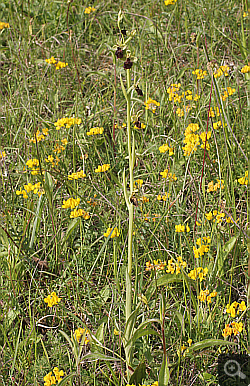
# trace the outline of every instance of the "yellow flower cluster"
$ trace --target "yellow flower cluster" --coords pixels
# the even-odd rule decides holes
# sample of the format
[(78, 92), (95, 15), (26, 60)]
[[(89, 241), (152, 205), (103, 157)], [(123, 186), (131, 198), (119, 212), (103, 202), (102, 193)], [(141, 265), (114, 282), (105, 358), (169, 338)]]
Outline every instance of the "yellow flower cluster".
[(48, 307), (53, 307), (53, 306), (58, 304), (61, 300), (62, 299), (58, 297), (55, 292), (52, 292), (48, 297), (44, 299), (44, 302), (48, 304)]
[(53, 56), (51, 58), (47, 59), (44, 60), (49, 64), (54, 64), (57, 71), (58, 70), (62, 68), (66, 68), (64, 67), (68, 66), (68, 63), (63, 62), (59, 61), (57, 62)]
[[(169, 88), (168, 87), (167, 92), (169, 95), (169, 101), (173, 101), (175, 103), (181, 103), (183, 99), (196, 101), (200, 98), (199, 97), (196, 93), (193, 97), (192, 92), (193, 91), (188, 90), (184, 92), (180, 93), (182, 94), (179, 93), (181, 85), (180, 83), (176, 84), (171, 84)], [(186, 113), (192, 107), (190, 106), (186, 106)], [(180, 113), (176, 112), (178, 116), (178, 114)], [(184, 116), (184, 111), (183, 114)]]
[(136, 187), (136, 186), (140, 189), (143, 183), (143, 180), (142, 179), (138, 179), (134, 181), (134, 187)]
[(240, 334), (241, 331), (242, 333), (243, 328), (243, 324), (242, 322), (236, 323), (238, 322), (232, 322), (228, 324), (225, 324), (225, 329), (224, 327), (223, 332), (222, 334), (225, 339), (227, 336), (231, 336), (233, 333), (235, 337), (236, 336)]
[(241, 70), (241, 73), (246, 73), (250, 72), (250, 66), (249, 65), (245, 65)]
[(177, 263), (175, 263), (174, 264), (173, 259), (168, 260), (167, 269), (166, 268), (166, 273), (169, 273), (174, 274), (175, 271), (176, 275), (178, 275), (181, 271), (181, 267), (184, 268), (186, 268), (187, 264), (182, 258), (183, 257), (179, 256), (177, 258)]
[(149, 202), (149, 198), (145, 196), (143, 196), (139, 199), (141, 200), (143, 204), (147, 202)]
[(159, 173), (162, 175), (162, 178), (168, 178), (170, 182), (171, 181), (177, 181), (177, 178), (174, 173), (173, 175), (171, 172), (170, 173), (168, 169), (166, 169), (162, 172)]
[[(96, 201), (92, 201), (92, 198), (89, 198), (91, 199), (86, 202), (89, 204), (89, 205), (94, 207), (97, 206), (97, 202)], [(98, 195), (94, 194), (94, 198), (98, 197), (96, 196)]]
[(221, 66), (214, 72), (213, 76), (214, 74), (214, 78), (217, 78), (223, 75), (223, 73), (226, 77), (227, 75), (228, 77), (229, 67), (228, 65), (223, 65), (225, 66)]
[(84, 13), (86, 14), (90, 14), (92, 12), (96, 11), (96, 9), (90, 6), (86, 8), (85, 7)]
[(240, 178), (239, 180), (238, 178), (238, 182), (242, 185), (248, 185), (248, 184), (250, 181), (250, 179), (248, 179), (248, 171), (245, 171), (245, 176)]
[(63, 127), (69, 128), (73, 125), (80, 125), (82, 121), (80, 118), (73, 118), (75, 117), (67, 118), (66, 117), (64, 118), (58, 119), (57, 122), (54, 123), (54, 125), (56, 128), (56, 130), (61, 130), (59, 129)]
[(76, 330), (75, 331), (73, 335), (75, 339), (79, 344), (80, 342), (82, 337), (85, 333), (84, 341), (84, 344), (87, 344), (89, 342), (88, 335), (91, 332), (87, 329), (83, 328), (79, 328)]
[(105, 164), (103, 165), (99, 165), (97, 169), (95, 169), (95, 172), (98, 173), (107, 171), (110, 167), (110, 164)]
[(154, 259), (152, 264), (150, 261), (148, 261), (146, 263), (146, 271), (149, 271), (153, 269), (160, 270), (164, 270), (164, 269), (166, 265), (166, 261), (163, 262), (159, 259), (155, 260)]
[(236, 89), (235, 88), (227, 87), (227, 88), (221, 96), (222, 100), (225, 101), (229, 96), (233, 95), (236, 91)]
[(194, 133), (199, 129), (199, 125), (198, 124), (190, 123), (186, 129), (185, 130), (184, 134), (185, 138), (183, 141), (185, 144), (184, 148), (183, 146), (182, 148), (184, 152), (184, 156), (189, 156), (192, 152), (197, 150), (197, 146), (200, 144), (199, 139), (199, 135)]
[(169, 151), (169, 156), (175, 155), (174, 154), (173, 148), (169, 147), (168, 144), (165, 144), (159, 147), (159, 149), (160, 153), (164, 153), (168, 151)]
[(222, 125), (221, 121), (217, 121), (219, 122), (214, 122), (213, 125), (213, 129), (217, 130), (218, 128), (222, 127)]
[[(178, 224), (180, 225), (175, 225), (175, 232), (180, 233), (185, 232), (185, 225)], [(186, 225), (186, 232), (189, 233), (190, 231), (190, 229), (188, 225)]]
[(200, 147), (203, 149), (205, 148), (205, 142), (206, 144), (206, 148), (208, 151), (210, 147), (208, 141), (211, 137), (211, 131), (205, 132), (203, 132), (199, 135), (194, 133), (200, 128), (198, 124), (191, 123), (188, 126), (185, 130), (184, 134), (185, 138), (182, 142), (186, 145), (182, 148), (184, 152), (184, 156), (190, 156), (191, 153), (197, 150), (197, 148), (200, 144), (200, 138), (202, 142), (202, 143)]
[(44, 195), (44, 191), (45, 190), (41, 189), (41, 182), (39, 182), (33, 185), (30, 183), (29, 183), (26, 185), (24, 185), (24, 189), (22, 190), (18, 190), (16, 191), (16, 195), (23, 195), (23, 198), (27, 199), (28, 197), (28, 193), (32, 191), (33, 193), (38, 195), (40, 197), (43, 193)]
[(0, 30), (4, 29), (5, 28), (10, 28), (10, 27), (9, 23), (1, 22), (0, 23)]
[(35, 136), (28, 141), (31, 143), (36, 143), (36, 141), (39, 142), (45, 139), (45, 138), (48, 134), (48, 130), (49, 129), (45, 128), (41, 130), (43, 131), (41, 133), (40, 130), (37, 130)]
[[(199, 247), (200, 248), (196, 248), (194, 245), (193, 248), (195, 258), (199, 258), (199, 257), (204, 255), (204, 253), (208, 252), (210, 247), (209, 246), (208, 244), (210, 243), (211, 243), (211, 239), (208, 235), (208, 237), (204, 237), (201, 239), (202, 238), (197, 239), (196, 243)], [(207, 244), (202, 244), (203, 242)]]
[(166, 6), (174, 4), (178, 1), (176, 0), (165, 0), (164, 2)]
[[(235, 301), (230, 305), (231, 304), (227, 304), (226, 309), (226, 313), (228, 313), (232, 316), (230, 317), (235, 317), (236, 315), (236, 309), (237, 311), (237, 315), (239, 315), (239, 311), (245, 311), (247, 307), (246, 306), (244, 301), (241, 301), (241, 304)], [(238, 311), (237, 309), (238, 307)]]
[(214, 192), (218, 190), (216, 189), (224, 189), (224, 180), (221, 180), (217, 179), (217, 183), (215, 185), (213, 181), (212, 181), (208, 183), (207, 192)]
[[(211, 211), (209, 213), (205, 213), (205, 216), (208, 221), (214, 220), (212, 221), (215, 222), (215, 218), (213, 218), (213, 216), (216, 217), (216, 223), (221, 223), (223, 218), (225, 217), (225, 216), (224, 212), (218, 212), (217, 210), (213, 210), (213, 214)], [(227, 222), (229, 222), (228, 220)]]
[(213, 110), (212, 106), (211, 108), (210, 106), (209, 116), (213, 118), (216, 116), (214, 115), (220, 116), (220, 111), (218, 107), (216, 105), (216, 110)]
[[(27, 161), (26, 164), (28, 167), (28, 168), (32, 169), (31, 172), (32, 175), (36, 175), (40, 173), (39, 164), (39, 160), (37, 159), (31, 159)], [(44, 174), (44, 171), (43, 172)]]
[(0, 149), (0, 160), (6, 157), (6, 152), (5, 151), (1, 151)]
[(207, 76), (207, 71), (202, 71), (201, 69), (197, 69), (193, 71), (192, 70), (192, 74), (196, 75), (198, 81), (198, 79), (204, 79), (205, 76)]
[(195, 268), (195, 269), (190, 271), (188, 275), (192, 280), (197, 280), (195, 279), (199, 278), (201, 283), (202, 280), (205, 280), (205, 278), (208, 272), (208, 268), (207, 267), (203, 269), (202, 267), (197, 267), (199, 268)]
[(56, 143), (54, 148), (53, 151), (54, 153), (59, 154), (63, 151), (65, 150), (65, 146), (66, 146), (68, 142), (66, 138), (65, 138), (61, 140), (62, 144), (61, 146), (59, 143)]
[(201, 290), (200, 295), (199, 294), (198, 299), (202, 302), (208, 301), (207, 302), (208, 304), (211, 303), (211, 298), (216, 297), (218, 292), (214, 291), (210, 293), (209, 294), (209, 290)]
[(62, 379), (60, 378), (64, 376), (64, 371), (58, 369), (60, 368), (56, 367), (53, 370), (54, 374), (56, 375), (52, 375), (53, 373), (51, 372), (48, 373), (44, 378), (44, 386), (47, 386), (56, 385), (56, 380), (58, 383), (59, 384)]
[(181, 118), (182, 117), (190, 111), (192, 107), (189, 105), (185, 106), (184, 105), (183, 109), (179, 108), (177, 108), (176, 113), (177, 116)]
[(164, 200), (162, 201), (167, 201), (167, 200), (170, 196), (169, 192), (168, 194), (162, 195), (158, 195), (157, 198), (158, 201)]
[(69, 208), (73, 209), (77, 206), (78, 206), (80, 202), (80, 198), (75, 199), (73, 198), (69, 198), (67, 201), (63, 200), (63, 203), (62, 208), (68, 209)]
[(73, 173), (69, 175), (68, 176), (68, 180), (75, 180), (80, 179), (86, 177), (86, 175), (82, 169), (81, 171), (75, 172), (77, 173)]
[(208, 141), (211, 137), (211, 131), (206, 132), (208, 133), (204, 132), (203, 131), (200, 135), (200, 139), (202, 140), (201, 148), (204, 149), (205, 147), (205, 142), (206, 144), (206, 149), (208, 150), (210, 149), (210, 145), (209, 145)]
[(56, 157), (55, 159), (53, 155), (48, 155), (47, 160), (45, 157), (45, 162), (50, 163), (51, 163), (51, 166), (54, 167), (59, 164), (60, 159), (56, 156)]
[[(181, 346), (181, 352), (178, 348), (177, 353), (178, 356), (183, 355), (184, 358), (189, 351), (188, 347), (184, 345)], [(189, 347), (190, 347), (192, 343), (192, 339), (188, 339), (188, 341), (187, 341), (189, 345)]]
[[(120, 234), (120, 232), (119, 232), (117, 227), (116, 226), (113, 230), (112, 235), (111, 233), (111, 238), (118, 237)], [(105, 233), (104, 234), (105, 237), (108, 237), (110, 234), (112, 230), (113, 229), (109, 227)]]
[(92, 135), (103, 134), (104, 130), (104, 128), (102, 127), (94, 127), (96, 128), (91, 128), (90, 131), (87, 132), (88, 137), (89, 136)]
[(86, 220), (90, 218), (90, 216), (88, 212), (86, 212), (82, 209), (74, 209), (70, 214), (70, 218), (73, 218), (82, 217)]
[(160, 103), (150, 98), (145, 102), (144, 103), (145, 107), (146, 105), (145, 109), (147, 110), (151, 110), (154, 114), (156, 110), (157, 109), (155, 108), (160, 106)]

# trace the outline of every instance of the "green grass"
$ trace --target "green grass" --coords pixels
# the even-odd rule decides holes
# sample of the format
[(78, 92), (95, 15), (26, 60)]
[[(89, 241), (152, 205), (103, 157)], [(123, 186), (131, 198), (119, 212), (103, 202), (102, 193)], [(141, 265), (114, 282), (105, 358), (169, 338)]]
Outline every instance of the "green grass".
[[(220, 353), (250, 353), (249, 307), (250, 303), (249, 206), (249, 184), (238, 182), (249, 168), (249, 73), (242, 73), (241, 69), (248, 64), (248, 16), (242, 16), (249, 8), (247, 1), (178, 1), (172, 5), (165, 5), (163, 1), (106, 1), (89, 4), (78, 0), (69, 2), (46, 0), (27, 2), (1, 0), (0, 9), (0, 22), (9, 23), (9, 28), (0, 29), (0, 178), (0, 385), (44, 385), (44, 377), (56, 367), (65, 372), (60, 384), (99, 386), (104, 385), (151, 384), (158, 380), (160, 385), (218, 385), (217, 362)], [(198, 124), (199, 145), (189, 154), (184, 155), (185, 131), (190, 124)], [(81, 217), (70, 218), (71, 209), (62, 208), (63, 200), (80, 198), (79, 208), (90, 214), (88, 219)], [(133, 136), (135, 149), (134, 180), (144, 180), (130, 190), (128, 146), (132, 147)], [(124, 50), (124, 59), (116, 59), (115, 52), (122, 39), (121, 29), (136, 32)], [(242, 332), (223, 338), (224, 325), (234, 321), (242, 322)], [(198, 248), (197, 239), (209, 236), (209, 250), (195, 259), (193, 247)], [(56, 130), (54, 123), (65, 117), (81, 118), (81, 123)], [(130, 72), (132, 88), (128, 92), (126, 73), (123, 66), (129, 49), (133, 63)], [(233, 317), (226, 313), (226, 305), (244, 301), (247, 307)], [(72, 336), (77, 328), (89, 329), (87, 344), (79, 344)], [(28, 198), (15, 194), (29, 184), (39, 183), (41, 195), (29, 191)], [(131, 295), (128, 285), (128, 245), (129, 233), (132, 240)], [(204, 280), (194, 279), (187, 275), (198, 266), (208, 270)], [(61, 300), (58, 304), (50, 308), (43, 300), (54, 290)], [(44, 60), (52, 57), (69, 65), (58, 70)], [(209, 303), (197, 298), (206, 289), (217, 294)], [(179, 84), (178, 96), (186, 92), (186, 98), (170, 98), (171, 84)], [(26, 163), (32, 159), (40, 160), (35, 176)], [(150, 98), (159, 103), (154, 114), (144, 103)], [(67, 176), (82, 170), (87, 175), (83, 179), (69, 180)], [(185, 263), (178, 272), (170, 273), (179, 256)], [(208, 192), (208, 183), (224, 180), (215, 192)], [(228, 65), (228, 76), (212, 76), (222, 66)], [(48, 130), (43, 140), (31, 142), (37, 131)], [(206, 72), (204, 79), (197, 80), (192, 71), (198, 69)], [(159, 147), (166, 144), (173, 149), (173, 154), (159, 152)], [(175, 225), (189, 225), (190, 232), (176, 232)], [(94, 127), (103, 127), (103, 134), (86, 135)], [(95, 169), (104, 164), (111, 165), (106, 172), (96, 173)], [(176, 175), (177, 180), (161, 177), (164, 170)], [(126, 128), (128, 119), (132, 119), (130, 142)], [(133, 127), (138, 118), (146, 126), (140, 129)], [(224, 89), (236, 89), (223, 101)], [(183, 111), (190, 103), (193, 107), (180, 117), (178, 107)], [(215, 117), (209, 117), (209, 107), (219, 111)], [(131, 99), (131, 110), (127, 110), (126, 91)], [(83, 13), (89, 5), (97, 9), (89, 14)], [(200, 96), (196, 101), (187, 99), (190, 93)], [(114, 231), (109, 237), (103, 236), (109, 227)], [(201, 133), (209, 146), (205, 153)], [(127, 339), (132, 351), (130, 357), (125, 343)], [(143, 92), (143, 97), (136, 93), (136, 84)], [(122, 9), (122, 19), (118, 25), (118, 11)], [(221, 127), (214, 129), (212, 124), (222, 121)], [(223, 216), (217, 223), (215, 210)], [(133, 234), (129, 227), (134, 220)], [(119, 237), (113, 237), (116, 227)], [(53, 163), (47, 158), (53, 154)], [(132, 309), (127, 306), (130, 298)], [(166, 264), (158, 269), (161, 262)]]

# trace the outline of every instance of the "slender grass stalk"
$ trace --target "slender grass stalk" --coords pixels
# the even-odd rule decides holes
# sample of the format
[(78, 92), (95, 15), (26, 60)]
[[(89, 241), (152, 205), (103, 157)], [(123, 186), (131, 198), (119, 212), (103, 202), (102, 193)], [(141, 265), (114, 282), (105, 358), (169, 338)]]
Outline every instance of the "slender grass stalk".
[[(128, 323), (128, 321), (132, 311), (132, 283), (131, 279), (132, 269), (132, 263), (133, 259), (132, 255), (133, 237), (133, 225), (134, 219), (133, 208), (133, 204), (127, 199), (126, 201), (129, 214), (128, 246), (128, 260), (126, 274), (126, 300), (125, 313), (126, 325), (125, 340), (126, 344), (130, 338), (130, 329)], [(132, 145), (131, 136), (131, 78), (131, 74), (130, 69), (126, 69), (127, 81), (127, 99), (126, 97), (127, 105), (127, 142), (128, 150), (129, 164), (130, 198), (133, 194), (134, 180), (133, 172), (134, 164), (134, 139)], [(128, 344), (125, 349), (125, 353), (127, 362), (127, 366), (131, 364), (132, 356), (132, 349), (131, 344)], [(124, 190), (127, 188), (124, 186)]]

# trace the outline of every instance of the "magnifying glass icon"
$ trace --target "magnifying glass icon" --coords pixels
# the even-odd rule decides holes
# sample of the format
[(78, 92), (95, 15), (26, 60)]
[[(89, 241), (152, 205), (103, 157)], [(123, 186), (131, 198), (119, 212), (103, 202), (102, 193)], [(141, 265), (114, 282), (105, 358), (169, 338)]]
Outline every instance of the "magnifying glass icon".
[(235, 377), (236, 375), (240, 377), (241, 379), (245, 379), (246, 377), (246, 375), (245, 374), (241, 372), (241, 368), (239, 363), (235, 360), (228, 360), (224, 365), (224, 370), (225, 374), (231, 377)]

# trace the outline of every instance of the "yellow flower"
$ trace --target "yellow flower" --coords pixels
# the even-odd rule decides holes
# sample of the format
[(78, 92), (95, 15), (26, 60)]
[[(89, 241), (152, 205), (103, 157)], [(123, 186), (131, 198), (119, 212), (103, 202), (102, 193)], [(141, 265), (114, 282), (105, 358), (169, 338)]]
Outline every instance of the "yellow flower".
[(86, 175), (82, 169), (81, 171), (68, 175), (68, 179), (71, 180), (75, 180), (80, 179), (86, 177)]
[(88, 137), (89, 136), (92, 135), (103, 134), (104, 130), (104, 128), (102, 127), (94, 127), (96, 128), (91, 128), (90, 131), (87, 132)]
[(155, 113), (157, 105), (159, 108), (160, 104), (160, 103), (150, 98), (145, 102), (144, 103), (146, 110), (150, 110), (154, 113)]
[[(116, 226), (113, 230), (112, 235), (111, 233), (111, 238), (118, 237), (120, 234), (120, 232), (119, 232), (117, 227)], [(113, 229), (109, 227), (105, 233), (104, 234), (105, 237), (108, 237), (110, 234), (112, 230)]]
[(62, 208), (68, 209), (69, 208), (73, 209), (77, 206), (78, 206), (80, 202), (80, 198), (75, 199), (73, 198), (69, 198), (67, 201), (63, 200), (63, 203)]
[(164, 2), (166, 6), (174, 4), (178, 1), (176, 0), (165, 0)]
[(44, 302), (48, 304), (49, 307), (51, 307), (58, 304), (61, 300), (62, 299), (58, 297), (55, 292), (52, 292), (48, 297), (44, 299)]
[(115, 329), (114, 329), (113, 333), (114, 331), (114, 335), (118, 335), (119, 336), (120, 335), (120, 331), (119, 331)]
[(0, 160), (6, 157), (6, 155), (5, 151), (1, 151), (0, 149)]
[(4, 29), (5, 28), (10, 28), (10, 27), (9, 23), (1, 22), (0, 23), (0, 30)]
[(88, 336), (90, 332), (88, 329), (83, 328), (79, 328), (76, 330), (75, 331), (73, 335), (75, 339), (76, 339), (79, 344), (80, 342), (82, 337), (85, 333), (84, 341), (84, 344), (87, 344), (89, 342), (89, 338)]
[(96, 9), (90, 6), (86, 8), (85, 7), (84, 13), (86, 14), (90, 14), (92, 12), (96, 11)]
[(97, 169), (95, 169), (95, 172), (98, 173), (107, 171), (110, 167), (110, 164), (105, 164), (103, 165), (99, 165)]
[(162, 172), (159, 173), (162, 175), (162, 178), (167, 178), (171, 181), (177, 181), (177, 177), (175, 175), (168, 171), (168, 169), (166, 169)]
[(212, 212), (208, 212), (210, 213), (206, 213), (205, 216), (208, 221), (212, 220), (213, 216)]
[(86, 220), (90, 218), (90, 216), (88, 212), (86, 212), (82, 209), (74, 209), (70, 214), (70, 218), (73, 218), (82, 217)]
[(220, 66), (219, 69), (214, 72), (214, 77), (217, 78), (223, 75), (224, 74), (226, 76), (228, 76), (229, 68), (229, 66), (225, 65), (224, 66)]
[(175, 226), (175, 231), (180, 233), (181, 232), (185, 232), (185, 225), (182, 225), (180, 224)]
[(241, 73), (246, 73), (250, 72), (250, 66), (249, 65), (245, 65), (241, 70)]
[(54, 125), (56, 128), (56, 130), (58, 130), (63, 127), (66, 126), (66, 128), (70, 128), (73, 125), (80, 125), (82, 121), (80, 118), (73, 118), (75, 117), (67, 118), (66, 117), (64, 118), (58, 119), (57, 122), (54, 123)]
[(192, 74), (196, 75), (197, 79), (197, 80), (199, 79), (203, 79), (206, 75), (207, 77), (207, 71), (202, 71), (201, 69), (197, 69), (193, 71), (192, 70)]
[(249, 181), (248, 176), (248, 171), (246, 171), (245, 174), (245, 176), (240, 178), (239, 180), (238, 178), (238, 182), (242, 185), (248, 185)]
[(239, 305), (239, 309), (242, 311), (246, 310), (247, 307), (246, 306), (244, 301), (242, 301)]
[(54, 373), (57, 381), (58, 381), (59, 384), (61, 380), (61, 376), (62, 378), (64, 374), (64, 371), (63, 370), (59, 370), (58, 366), (57, 368), (56, 366), (53, 370)]
[(59, 61), (58, 61), (55, 66), (56, 70), (58, 70), (62, 68), (66, 68), (64, 67), (68, 66), (68, 63), (63, 62)]

